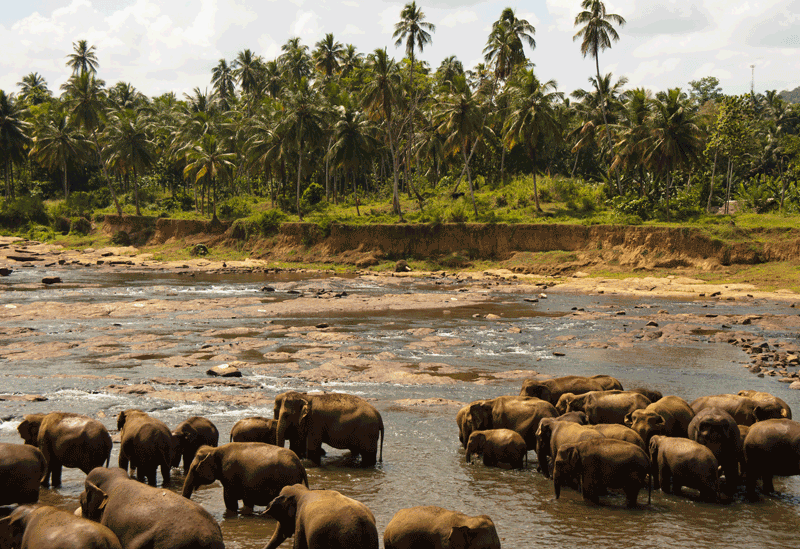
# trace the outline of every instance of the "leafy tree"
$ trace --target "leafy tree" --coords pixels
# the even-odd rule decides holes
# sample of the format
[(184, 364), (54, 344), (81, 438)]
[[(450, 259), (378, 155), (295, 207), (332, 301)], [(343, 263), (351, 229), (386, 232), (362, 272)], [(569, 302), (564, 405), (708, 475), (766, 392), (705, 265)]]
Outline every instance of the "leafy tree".
[(46, 79), (37, 72), (32, 72), (22, 78), (21, 82), (16, 83), (21, 87), (20, 98), (32, 105), (37, 105), (49, 100), (52, 96), (52, 92), (48, 89)]
[(108, 165), (116, 168), (118, 172), (123, 173), (131, 172), (133, 176), (133, 181), (136, 215), (141, 215), (138, 188), (138, 175), (155, 163), (154, 144), (149, 138), (141, 115), (132, 109), (124, 109), (113, 114), (106, 128), (106, 139), (109, 144), (107, 148), (108, 160)]
[(239, 86), (245, 96), (258, 96), (262, 88), (263, 76), (263, 62), (260, 56), (256, 55), (248, 48), (239, 52), (231, 66), (233, 76), (238, 80)]
[(506, 81), (512, 76), (516, 68), (524, 65), (528, 62), (524, 52), (525, 43), (533, 50), (536, 45), (534, 38), (535, 28), (526, 19), (518, 19), (511, 8), (505, 8), (500, 17), (493, 25), (487, 44), (483, 50), (485, 61), (494, 65), (495, 76), (497, 80)]
[(302, 44), (299, 37), (293, 37), (280, 47), (283, 53), (279, 56), (278, 61), (284, 72), (286, 79), (293, 84), (298, 84), (302, 78), (311, 78), (313, 64), (306, 45)]
[(232, 102), (235, 97), (235, 69), (227, 64), (226, 59), (220, 59), (218, 63), (212, 70), (212, 84), (223, 106), (223, 110), (228, 110), (231, 106)]
[[(378, 146), (378, 142), (374, 135), (374, 127), (372, 123), (364, 113), (341, 107), (339, 111), (339, 117), (333, 129), (333, 144), (330, 149), (329, 154), (337, 166), (341, 167), (345, 172), (345, 182), (348, 174), (352, 174), (358, 167), (369, 163), (372, 151)], [(353, 178), (353, 189), (356, 206), (357, 215), (360, 215), (357, 188), (355, 178)]]
[[(582, 0), (581, 6), (583, 10), (576, 17), (574, 26), (583, 25), (573, 38), (574, 40), (581, 39), (581, 52), (585, 58), (589, 54), (596, 60), (596, 74), (598, 85), (601, 80), (599, 65), (599, 53), (611, 47), (611, 43), (619, 40), (619, 36), (612, 23), (622, 26), (627, 22), (621, 15), (607, 13), (604, 3), (600, 0)], [(600, 102), (605, 129), (609, 152), (613, 152), (613, 148), (606, 110), (605, 100)], [(623, 194), (619, 175), (617, 171), (617, 185), (619, 194)]]
[(723, 97), (722, 90), (719, 85), (719, 80), (715, 77), (709, 75), (698, 80), (693, 80), (689, 82), (690, 88), (690, 98), (698, 104), (701, 105), (709, 101), (717, 101)]
[(44, 119), (42, 124), (34, 128), (33, 146), (29, 154), (47, 168), (61, 171), (65, 200), (69, 198), (68, 165), (83, 162), (91, 155), (92, 144), (71, 120), (69, 115), (62, 108), (56, 108)]
[(210, 134), (206, 134), (190, 148), (186, 154), (187, 163), (184, 169), (184, 176), (193, 174), (196, 183), (204, 179), (208, 182), (212, 190), (213, 201), (213, 208), (212, 221), (217, 221), (216, 206), (217, 199), (216, 192), (218, 179), (227, 174), (234, 166), (233, 161), (237, 155), (225, 151), (216, 136)]
[(317, 70), (324, 74), (325, 78), (329, 79), (335, 74), (340, 72), (342, 59), (344, 54), (344, 48), (341, 43), (336, 41), (332, 33), (327, 33), (324, 38), (316, 43), (313, 55), (315, 66)]
[(29, 125), (23, 118), (24, 112), (12, 94), (8, 95), (0, 89), (0, 160), (3, 164), (5, 180), (5, 197), (14, 198), (14, 190), (11, 184), (11, 176), (14, 162), (21, 162), (25, 155), (25, 149), (29, 143)]

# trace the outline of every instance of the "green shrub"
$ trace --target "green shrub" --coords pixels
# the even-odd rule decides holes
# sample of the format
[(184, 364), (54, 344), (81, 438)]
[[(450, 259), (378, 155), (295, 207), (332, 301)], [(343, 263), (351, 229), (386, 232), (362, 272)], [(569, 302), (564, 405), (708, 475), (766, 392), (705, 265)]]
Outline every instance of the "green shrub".
[(251, 221), (255, 226), (260, 234), (264, 236), (270, 236), (278, 232), (281, 224), (285, 221), (287, 215), (277, 209), (270, 209), (254, 216)]
[(228, 219), (237, 219), (247, 217), (251, 215), (253, 206), (252, 202), (248, 197), (242, 196), (236, 196), (230, 198), (218, 206), (218, 211), (221, 218)]
[(305, 206), (315, 206), (321, 202), (325, 197), (325, 189), (320, 185), (312, 181), (301, 195), (301, 200)]
[(82, 217), (73, 217), (70, 221), (70, 234), (75, 234), (84, 236), (90, 233), (92, 228), (91, 223), (88, 218)]
[(160, 200), (159, 204), (160, 208), (169, 211), (177, 211), (188, 212), (194, 209), (194, 198), (188, 194), (180, 192), (173, 196), (168, 196)]
[(31, 224), (47, 225), (49, 221), (45, 206), (42, 200), (37, 197), (26, 196), (13, 199), (8, 199), (0, 201), (0, 226), (15, 230), (19, 230)]
[(111, 241), (114, 244), (118, 246), (131, 246), (131, 236), (126, 232), (121, 230), (118, 231), (112, 236)]

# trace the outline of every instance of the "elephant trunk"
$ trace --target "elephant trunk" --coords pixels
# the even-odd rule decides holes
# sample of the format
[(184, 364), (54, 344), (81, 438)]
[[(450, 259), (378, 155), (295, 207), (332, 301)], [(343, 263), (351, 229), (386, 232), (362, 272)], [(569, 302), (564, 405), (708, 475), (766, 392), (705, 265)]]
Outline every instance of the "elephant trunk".
[(276, 445), (282, 448), (285, 444), (286, 436), (286, 432), (288, 428), (288, 421), (283, 417), (279, 419), (278, 424), (276, 430)]
[(195, 476), (193, 470), (190, 470), (185, 480), (182, 491), (182, 494), (185, 498), (190, 499), (192, 494), (195, 487), (195, 483), (194, 478)]

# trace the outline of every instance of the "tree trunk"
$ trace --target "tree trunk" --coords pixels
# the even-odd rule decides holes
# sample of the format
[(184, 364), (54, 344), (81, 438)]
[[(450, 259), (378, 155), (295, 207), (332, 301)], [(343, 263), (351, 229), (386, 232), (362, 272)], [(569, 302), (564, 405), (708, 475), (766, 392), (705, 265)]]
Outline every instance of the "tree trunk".
[(296, 207), (298, 215), (300, 221), (303, 221), (302, 213), (300, 207), (300, 191), (301, 179), (302, 157), (302, 141), (299, 143), (298, 154), (297, 180), (296, 187)]
[(477, 219), (478, 213), (474, 197), (474, 191), (472, 182), (471, 177), (471, 171), (469, 170), (467, 153), (466, 152), (466, 148), (469, 140), (465, 137), (462, 147), (462, 152), (464, 159), (466, 169), (471, 200), (473, 207), (474, 213)]
[[(609, 152), (613, 162), (613, 145), (610, 134), (605, 106), (605, 98), (601, 96), (600, 99), (601, 110), (604, 122)], [(597, 82), (598, 94), (601, 94), (600, 87), (599, 56), (597, 51), (595, 50), (594, 55), (596, 62)], [(618, 191), (619, 195), (622, 195), (621, 181), (618, 169), (614, 167), (617, 183)]]
[(330, 171), (329, 173), (329, 156), (332, 144), (333, 138), (330, 136), (325, 157), (325, 178), (326, 200), (328, 202), (330, 202), (331, 196)]
[(97, 135), (96, 128), (93, 132), (93, 137), (96, 149), (98, 156), (98, 160), (111, 195), (116, 208), (117, 212), (120, 217), (122, 216), (122, 211), (120, 206), (105, 164), (102, 160), (101, 151), (98, 140)]
[(392, 132), (392, 126), (391, 119), (387, 120), (388, 125), (389, 137), (390, 153), (392, 158), (393, 176), (393, 211), (402, 221), (403, 219), (399, 199), (399, 161), (395, 147)]
[(534, 167), (532, 171), (534, 188), (534, 196), (536, 209), (539, 213), (543, 211), (540, 205), (538, 193), (537, 179), (537, 175), (535, 167), (535, 156), (536, 158), (535, 150), (531, 150), (529, 154), (531, 160)]
[(781, 180), (782, 186), (780, 202), (779, 207), (782, 214), (783, 211), (784, 202), (787, 186), (783, 170), (783, 157), (781, 157), (779, 161), (779, 175)]
[(667, 222), (670, 223), (670, 196), (671, 178), (671, 174), (668, 170), (667, 174), (666, 189), (666, 196), (667, 218)]
[(504, 181), (504, 162), (506, 154), (506, 148), (502, 142), (501, 140), (501, 147), (502, 151), (501, 156), (500, 177), (500, 184), (502, 185)]
[(135, 203), (136, 211), (136, 215), (139, 216), (141, 215), (140, 210), (140, 206), (138, 188), (138, 176), (137, 171), (134, 165), (133, 172), (133, 183)]
[[(360, 216), (359, 206), (359, 202), (357, 190), (357, 184), (356, 177), (352, 177), (353, 183), (354, 199), (356, 207), (357, 212), (357, 216), (361, 217)], [(347, 176), (348, 172), (347, 168), (346, 170), (345, 168), (345, 176)]]
[(729, 155), (728, 161), (727, 178), (726, 193), (724, 211), (726, 215), (729, 213), (729, 209), (730, 191), (732, 179), (732, 159)]
[(711, 181), (706, 211), (709, 213), (711, 212), (711, 207), (714, 188), (715, 176), (715, 172), (717, 163), (718, 151), (718, 146), (715, 150), (714, 159), (712, 167)]
[(67, 175), (67, 171), (66, 160), (62, 161), (63, 180), (63, 184), (64, 194), (65, 200), (67, 200), (69, 196), (68, 184)]

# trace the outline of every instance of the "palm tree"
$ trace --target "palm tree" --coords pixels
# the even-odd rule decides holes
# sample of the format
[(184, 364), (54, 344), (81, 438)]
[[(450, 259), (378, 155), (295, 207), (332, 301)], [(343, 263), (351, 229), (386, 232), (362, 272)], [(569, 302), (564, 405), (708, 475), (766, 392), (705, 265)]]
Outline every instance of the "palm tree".
[(35, 128), (33, 140), (33, 146), (29, 154), (50, 170), (61, 170), (63, 181), (64, 195), (65, 201), (69, 196), (68, 171), (68, 165), (74, 163), (82, 161), (90, 156), (92, 144), (71, 120), (68, 114), (64, 110), (57, 108), (43, 122), (43, 124)]
[(14, 199), (14, 190), (10, 180), (14, 162), (21, 162), (25, 155), (24, 151), (30, 140), (28, 133), (30, 125), (22, 118), (23, 110), (12, 94), (7, 96), (4, 91), (0, 89), (0, 159), (3, 163), (5, 180), (5, 197)]
[(402, 219), (402, 214), (399, 199), (399, 161), (395, 141), (395, 127), (394, 112), (400, 101), (400, 74), (396, 63), (390, 59), (386, 50), (378, 48), (370, 55), (367, 62), (369, 71), (369, 78), (364, 87), (363, 103), (372, 116), (373, 120), (382, 120), (384, 123), (392, 161), (393, 173), (393, 212)]
[(260, 56), (255, 55), (249, 48), (239, 52), (235, 60), (232, 64), (232, 74), (238, 81), (243, 94), (249, 96), (257, 95), (261, 92), (263, 79), (263, 62)]
[(22, 78), (21, 82), (16, 83), (21, 87), (20, 98), (23, 99), (33, 105), (37, 105), (42, 103), (52, 96), (52, 92), (48, 89), (46, 79), (37, 72), (32, 72)]
[(396, 39), (394, 47), (399, 47), (405, 39), (406, 53), (410, 61), (409, 72), (410, 106), (408, 136), (406, 144), (406, 175), (410, 169), (410, 151), (413, 146), (414, 120), (417, 98), (414, 88), (414, 75), (415, 51), (417, 47), (421, 53), (425, 46), (433, 42), (430, 33), (435, 32), (436, 28), (434, 24), (424, 21), (425, 15), (414, 0), (404, 6), (400, 14), (401, 20), (395, 24), (395, 30), (392, 37)]
[(669, 206), (672, 171), (688, 168), (699, 161), (705, 145), (702, 132), (696, 124), (696, 113), (689, 107), (688, 96), (677, 87), (664, 92), (660, 92), (654, 104), (654, 113), (652, 117), (652, 134), (647, 143), (647, 151), (644, 159), (653, 169), (666, 177), (667, 221), (670, 217)]
[(648, 138), (651, 130), (650, 126), (654, 101), (650, 91), (643, 88), (637, 88), (624, 93), (626, 99), (622, 113), (622, 119), (618, 125), (619, 129), (619, 138), (616, 155), (613, 164), (613, 168), (621, 167), (629, 172), (639, 172), (640, 186), (640, 196), (645, 195), (644, 175), (645, 163), (644, 158)]
[(556, 91), (557, 84), (553, 79), (543, 83), (538, 80), (530, 68), (521, 72), (510, 82), (510, 112), (505, 124), (504, 133), (506, 143), (510, 149), (517, 144), (523, 144), (533, 165), (534, 197), (537, 211), (542, 211), (539, 201), (536, 174), (536, 163), (538, 151), (543, 142), (560, 139), (561, 133), (556, 118), (555, 107), (556, 101), (563, 98), (562, 94)]
[[(374, 127), (370, 121), (363, 113), (342, 107), (341, 106), (338, 120), (333, 129), (333, 144), (330, 149), (329, 155), (337, 166), (345, 170), (345, 189), (346, 187), (348, 173), (352, 173), (360, 166), (366, 164), (369, 160), (369, 154), (377, 147), (377, 141), (373, 136)], [(359, 203), (356, 182), (354, 176), (353, 181), (353, 189), (357, 212), (360, 216)]]
[(108, 96), (109, 103), (116, 109), (120, 110), (127, 109), (139, 109), (145, 107), (149, 104), (149, 99), (135, 88), (132, 84), (124, 82), (118, 82), (116, 85), (109, 89)]
[(454, 81), (455, 77), (464, 75), (464, 70), (463, 65), (454, 54), (444, 59), (437, 70), (436, 74), (439, 85), (447, 89)]
[(149, 138), (141, 116), (132, 109), (124, 109), (113, 114), (106, 128), (106, 139), (109, 144), (107, 150), (109, 156), (107, 162), (109, 166), (113, 166), (121, 173), (132, 172), (136, 212), (137, 216), (141, 215), (140, 210), (138, 187), (138, 175), (143, 171), (155, 163), (154, 144)]
[(186, 155), (187, 163), (184, 169), (184, 176), (194, 174), (195, 184), (205, 178), (212, 188), (213, 202), (212, 222), (217, 222), (216, 205), (216, 188), (218, 179), (223, 176), (234, 166), (233, 161), (237, 154), (225, 151), (216, 137), (211, 134), (206, 134), (188, 150)]
[(300, 193), (304, 153), (306, 148), (310, 149), (320, 140), (323, 133), (324, 121), (324, 114), (318, 104), (317, 94), (307, 78), (303, 77), (298, 82), (295, 89), (289, 93), (286, 102), (287, 115), (284, 121), (285, 125), (295, 137), (298, 157), (296, 195), (296, 206), (299, 218), (303, 219), (300, 203)]
[(474, 190), (468, 163), (468, 151), (470, 139), (477, 135), (474, 146), (477, 146), (478, 140), (485, 127), (484, 123), (485, 119), (479, 100), (467, 84), (465, 76), (457, 76), (454, 81), (451, 92), (440, 99), (440, 108), (437, 116), (438, 126), (438, 131), (446, 137), (445, 144), (445, 149), (453, 153), (461, 152), (468, 179), (470, 194), (474, 212), (477, 217), (478, 213), (474, 198)]
[[(622, 26), (627, 22), (621, 15), (607, 13), (604, 3), (600, 0), (582, 0), (581, 7), (585, 10), (576, 15), (575, 26), (584, 25), (574, 36), (573, 40), (581, 39), (581, 52), (584, 57), (590, 55), (595, 58), (597, 82), (600, 82), (599, 57), (599, 52), (611, 47), (611, 43), (619, 40), (619, 36), (612, 23)], [(601, 102), (601, 109), (606, 130), (609, 152), (613, 152), (610, 132), (606, 112), (605, 102)], [(616, 173), (618, 190), (619, 194), (623, 194), (618, 170)]]
[(356, 47), (352, 44), (345, 45), (342, 53), (340, 65), (341, 69), (341, 75), (345, 77), (349, 76), (352, 72), (354, 70), (362, 65), (363, 59), (363, 54), (357, 52)]
[(299, 37), (293, 37), (280, 47), (283, 53), (279, 56), (278, 60), (286, 75), (287, 79), (291, 82), (296, 84), (303, 78), (310, 78), (312, 75), (312, 62), (308, 52), (308, 46), (302, 44)]
[(95, 51), (95, 46), (88, 46), (87, 40), (80, 40), (73, 44), (74, 53), (67, 56), (68, 58), (66, 65), (71, 68), (73, 72), (73, 76), (80, 76), (87, 73), (96, 74), (99, 66)]
[(494, 23), (487, 44), (483, 50), (485, 61), (494, 65), (496, 80), (507, 81), (513, 74), (515, 68), (528, 62), (524, 52), (524, 43), (534, 50), (536, 44), (534, 39), (535, 29), (526, 19), (518, 19), (511, 8), (505, 8), (501, 14), (500, 19)]
[(313, 55), (316, 69), (324, 74), (327, 80), (334, 74), (340, 72), (342, 57), (343, 59), (344, 48), (341, 43), (335, 41), (332, 33), (327, 33), (324, 38), (316, 43)]
[(65, 94), (65, 106), (69, 109), (72, 121), (77, 126), (84, 129), (92, 134), (97, 154), (97, 162), (101, 167), (111, 195), (119, 216), (123, 214), (120, 206), (105, 164), (102, 160), (102, 149), (97, 135), (105, 115), (105, 104), (106, 96), (104, 88), (105, 83), (88, 72), (84, 72), (71, 78), (61, 87)]
[(220, 59), (218, 63), (212, 70), (212, 84), (223, 106), (223, 110), (230, 110), (230, 103), (235, 96), (234, 69), (228, 65), (226, 59)]

